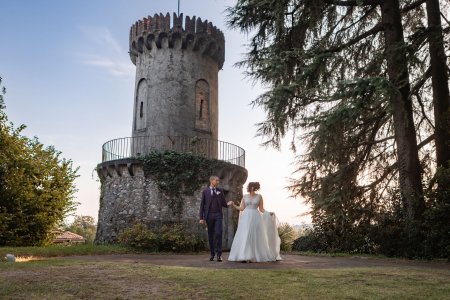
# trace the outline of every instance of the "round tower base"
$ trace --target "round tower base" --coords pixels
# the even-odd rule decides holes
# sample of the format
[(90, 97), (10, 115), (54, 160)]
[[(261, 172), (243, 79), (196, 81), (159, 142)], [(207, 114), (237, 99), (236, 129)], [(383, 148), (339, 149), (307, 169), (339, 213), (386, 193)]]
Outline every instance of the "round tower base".
[[(187, 226), (189, 230), (207, 240), (207, 233), (204, 227), (199, 224), (199, 210), (202, 190), (207, 187), (207, 182), (192, 195), (182, 195), (183, 207), (182, 213), (177, 215), (169, 208), (167, 196), (161, 192), (155, 180), (144, 174), (144, 165), (141, 160), (133, 159), (122, 159), (102, 163), (97, 166), (97, 170), (101, 183), (100, 205), (96, 238), (96, 243), (116, 243), (121, 233), (126, 229), (138, 223), (145, 224), (150, 228), (157, 229), (166, 224), (178, 223)], [(242, 199), (242, 188), (247, 178), (247, 169), (233, 164), (215, 170), (213, 175), (220, 176), (220, 186), (224, 191), (226, 200), (235, 202)], [(223, 226), (223, 247), (225, 251), (230, 248), (237, 228), (238, 212), (232, 208), (223, 208), (224, 219)]]

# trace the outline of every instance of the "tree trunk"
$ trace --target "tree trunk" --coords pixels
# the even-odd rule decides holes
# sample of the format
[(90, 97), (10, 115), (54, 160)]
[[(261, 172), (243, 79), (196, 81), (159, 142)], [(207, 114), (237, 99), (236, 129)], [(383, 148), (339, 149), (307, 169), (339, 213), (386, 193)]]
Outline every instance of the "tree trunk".
[(417, 221), (421, 219), (425, 207), (424, 202), (420, 168), (414, 122), (413, 121), (412, 102), (409, 96), (410, 92), (410, 86), (403, 32), (399, 4), (399, 0), (385, 0), (381, 5), (382, 22), (384, 27), (385, 48), (386, 52), (387, 68), (389, 79), (397, 90), (390, 97), (390, 102), (393, 115), (395, 140), (397, 148), (397, 157), (399, 169), (399, 181), (401, 195), (405, 205), (407, 214), (408, 221)]
[(448, 83), (448, 76), (446, 68), (446, 57), (444, 49), (443, 36), (441, 22), (439, 0), (427, 0), (426, 5), (428, 24), (428, 28), (430, 33), (429, 40), (429, 49), (431, 66), (432, 84), (435, 123), (435, 140), (437, 165), (445, 168), (449, 168), (450, 152), (450, 95)]

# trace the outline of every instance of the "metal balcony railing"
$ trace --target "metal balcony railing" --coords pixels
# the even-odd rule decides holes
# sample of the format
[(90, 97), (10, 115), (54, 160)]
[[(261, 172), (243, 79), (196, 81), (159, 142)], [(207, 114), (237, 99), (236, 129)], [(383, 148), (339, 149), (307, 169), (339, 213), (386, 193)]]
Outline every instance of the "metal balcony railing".
[(233, 144), (221, 141), (204, 138), (179, 136), (138, 136), (136, 137), (128, 137), (111, 140), (103, 144), (102, 149), (102, 162), (120, 159), (144, 156), (152, 151), (160, 151), (171, 150), (183, 153), (189, 153), (207, 158), (222, 160), (245, 168), (245, 150), (238, 146)]

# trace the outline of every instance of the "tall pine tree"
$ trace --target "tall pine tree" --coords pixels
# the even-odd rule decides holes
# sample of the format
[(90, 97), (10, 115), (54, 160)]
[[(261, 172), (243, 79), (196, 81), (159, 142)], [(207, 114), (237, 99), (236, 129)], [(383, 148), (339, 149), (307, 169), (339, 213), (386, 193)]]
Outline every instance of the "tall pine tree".
[(357, 246), (355, 238), (366, 244), (372, 224), (382, 224), (385, 215), (399, 217), (398, 225), (407, 236), (405, 249), (413, 244), (418, 225), (422, 222), (426, 205), (423, 193), (421, 172), (432, 172), (433, 156), (430, 149), (434, 136), (430, 112), (422, 96), (427, 91), (426, 84), (430, 76), (429, 62), (421, 57), (426, 56), (424, 48), (429, 32), (423, 29), (425, 0), (401, 1), (365, 0), (347, 1), (315, 0), (241, 0), (229, 10), (229, 24), (251, 34), (251, 42), (246, 58), (239, 65), (247, 67), (248, 75), (261, 81), (270, 88), (253, 103), (263, 107), (267, 113), (267, 120), (259, 125), (259, 133), (268, 138), (267, 144), (278, 147), (280, 139), (290, 130), (293, 134), (293, 147), (305, 143), (308, 149), (297, 161), (300, 178), (293, 181), (291, 187), (294, 194), (301, 194), (312, 206), (313, 223), (328, 237), (329, 248), (352, 251)]

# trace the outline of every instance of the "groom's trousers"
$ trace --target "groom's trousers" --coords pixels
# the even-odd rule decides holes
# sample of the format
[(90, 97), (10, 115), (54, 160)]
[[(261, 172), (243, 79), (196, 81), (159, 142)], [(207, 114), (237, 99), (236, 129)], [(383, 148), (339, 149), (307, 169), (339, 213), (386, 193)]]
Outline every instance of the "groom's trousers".
[[(222, 237), (223, 217), (222, 213), (218, 212), (220, 213), (209, 213), (207, 220), (208, 235), (209, 245), (212, 258), (215, 254), (215, 250), (217, 252), (217, 256), (221, 256), (222, 254)], [(217, 248), (215, 248), (215, 240), (217, 243)]]

